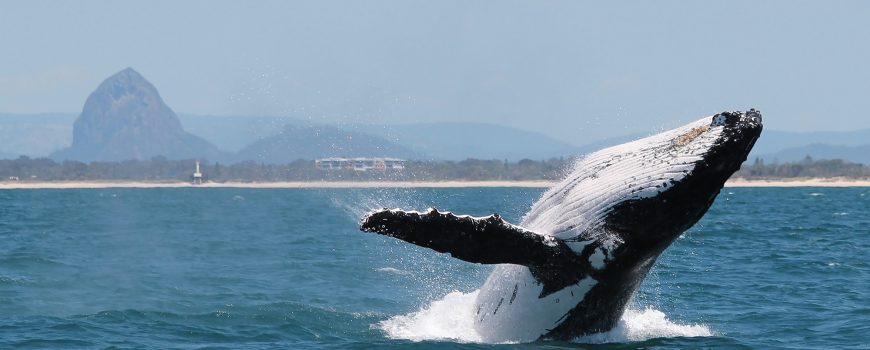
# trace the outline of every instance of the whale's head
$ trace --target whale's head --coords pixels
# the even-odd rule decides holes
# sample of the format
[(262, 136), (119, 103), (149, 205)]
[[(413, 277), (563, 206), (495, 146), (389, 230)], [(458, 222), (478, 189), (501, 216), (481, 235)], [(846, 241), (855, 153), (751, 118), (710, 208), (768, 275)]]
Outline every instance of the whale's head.
[[(563, 181), (546, 192), (525, 217), (522, 226), (577, 243), (578, 250), (585, 246), (585, 242), (607, 239), (607, 247), (631, 249), (631, 257), (644, 256), (653, 259), (679, 235), (698, 221), (711, 205), (726, 181), (744, 162), (762, 130), (762, 114), (754, 109), (746, 112), (725, 112), (701, 119), (678, 128), (592, 153), (578, 160), (570, 173)], [(605, 251), (609, 260), (617, 259), (617, 251)]]
[(619, 232), (624, 241), (633, 243), (636, 249), (649, 250), (647, 256), (656, 256), (684, 231), (699, 221), (712, 204), (725, 183), (746, 159), (762, 130), (762, 120), (760, 112), (752, 110), (746, 112), (725, 112), (701, 120), (658, 137), (651, 137), (651, 143), (662, 140), (670, 144), (664, 154), (657, 154), (659, 147), (645, 148), (650, 158), (643, 164), (661, 172), (657, 175), (651, 173), (646, 179), (632, 178), (623, 180), (634, 186), (654, 186), (640, 196), (629, 196), (613, 206), (603, 225), (604, 231)]
[(555, 328), (548, 329), (546, 337), (569, 339), (578, 335), (608, 330), (615, 326), (627, 303), (658, 257), (679, 235), (697, 222), (710, 207), (726, 181), (744, 162), (762, 130), (761, 112), (751, 110), (746, 112), (725, 112), (704, 118), (675, 129), (592, 153), (578, 160), (573, 169), (564, 180), (547, 191), (524, 218), (521, 226), (540, 234), (553, 236), (566, 245), (578, 258), (552, 268), (531, 268), (531, 272), (543, 286), (540, 297), (545, 298), (567, 288), (575, 288), (584, 282), (594, 284)]

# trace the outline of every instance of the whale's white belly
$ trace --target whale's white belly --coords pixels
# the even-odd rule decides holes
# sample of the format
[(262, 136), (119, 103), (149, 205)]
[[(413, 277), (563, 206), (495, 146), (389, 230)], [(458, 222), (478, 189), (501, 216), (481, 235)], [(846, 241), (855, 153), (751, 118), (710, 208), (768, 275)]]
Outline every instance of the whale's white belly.
[(543, 298), (538, 298), (544, 286), (537, 282), (527, 267), (518, 265), (506, 265), (498, 265), (481, 288), (475, 304), (475, 329), (485, 342), (526, 342), (536, 340), (563, 321), (567, 313), (579, 303), (597, 282), (590, 277), (586, 277), (576, 284), (562, 289)]

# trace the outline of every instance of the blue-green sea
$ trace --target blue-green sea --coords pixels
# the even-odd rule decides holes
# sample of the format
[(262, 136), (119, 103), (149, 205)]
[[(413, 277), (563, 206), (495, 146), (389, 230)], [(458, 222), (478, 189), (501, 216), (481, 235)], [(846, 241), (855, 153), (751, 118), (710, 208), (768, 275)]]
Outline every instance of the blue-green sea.
[(771, 348), (870, 349), (870, 188), (725, 188), (706, 216), (662, 254), (616, 330), (570, 342), (539, 342), (527, 344), (474, 344), (467, 321), (460, 316), (492, 267), (466, 263), (397, 240), (357, 231), (358, 218), (369, 209), (386, 206), (419, 209), (430, 207), (476, 215), (498, 213), (516, 223), (544, 189), (495, 188), (427, 189), (274, 189), (184, 188), (150, 189), (0, 190), (0, 348), (311, 349), (600, 349)]

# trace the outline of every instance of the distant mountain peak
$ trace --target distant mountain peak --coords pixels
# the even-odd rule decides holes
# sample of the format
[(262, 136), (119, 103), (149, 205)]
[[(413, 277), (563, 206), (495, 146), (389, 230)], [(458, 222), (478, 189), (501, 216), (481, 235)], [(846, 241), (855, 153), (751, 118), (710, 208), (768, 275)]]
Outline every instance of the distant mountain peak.
[(111, 80), (121, 78), (127, 78), (141, 80), (146, 80), (143, 76), (131, 67), (127, 67), (114, 74), (105, 80)]
[(160, 155), (168, 158), (215, 157), (220, 153), (215, 147), (204, 140), (185, 132), (177, 115), (161, 98), (156, 88), (134, 69), (128, 67), (104, 80), (88, 97), (81, 113), (73, 127), (73, 142), (71, 148), (55, 153), (54, 158), (66, 158), (78, 160), (110, 160), (147, 159)]
[(159, 99), (159, 94), (156, 88), (139, 73), (129, 66), (105, 79), (91, 95), (92, 96), (101, 92), (108, 92), (112, 93), (112, 97), (116, 99), (120, 98), (125, 95), (139, 92), (145, 94), (151, 94), (156, 95)]

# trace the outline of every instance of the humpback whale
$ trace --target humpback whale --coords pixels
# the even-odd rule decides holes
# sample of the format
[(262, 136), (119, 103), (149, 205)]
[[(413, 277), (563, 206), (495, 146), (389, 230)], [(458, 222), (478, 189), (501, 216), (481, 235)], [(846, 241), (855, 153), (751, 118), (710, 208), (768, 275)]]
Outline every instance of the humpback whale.
[(458, 215), (431, 208), (423, 212), (386, 209), (372, 211), (361, 219), (360, 230), (394, 237), (471, 263), (498, 264), (478, 292), (474, 306), (474, 327), (485, 342), (530, 341), (541, 339), (568, 340), (585, 335), (607, 331), (615, 327), (630, 299), (658, 257), (678, 236), (697, 222), (709, 208), (729, 177), (740, 168), (762, 130), (762, 113), (753, 109), (745, 112), (723, 112), (662, 133), (595, 152), (578, 159), (563, 180), (546, 191), (517, 225), (509, 223), (496, 214), (486, 217)]

